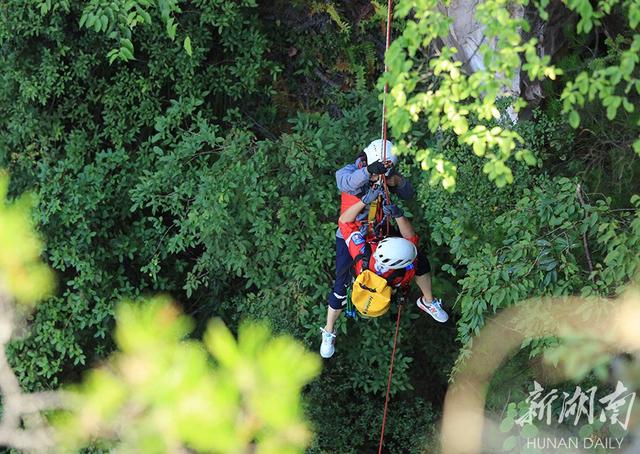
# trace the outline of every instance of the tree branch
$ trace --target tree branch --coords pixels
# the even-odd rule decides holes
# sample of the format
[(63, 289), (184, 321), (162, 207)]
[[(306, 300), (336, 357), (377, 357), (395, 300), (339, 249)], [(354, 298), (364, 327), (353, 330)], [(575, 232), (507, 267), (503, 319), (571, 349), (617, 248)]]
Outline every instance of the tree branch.
[(67, 400), (68, 394), (58, 391), (39, 392), (28, 394), (23, 394), (18, 380), (8, 361), (5, 348), (11, 337), (14, 321), (14, 308), (10, 298), (0, 287), (0, 391), (2, 395), (3, 411), (0, 421), (0, 446), (6, 446), (21, 450), (39, 452), (50, 452), (54, 445), (54, 432), (40, 412), (46, 410), (57, 409), (65, 407), (64, 401)]
[[(588, 265), (591, 276), (593, 272), (593, 265), (588, 242), (587, 239), (586, 232), (582, 234), (583, 244)], [(582, 207), (584, 208), (586, 204), (584, 198), (582, 186), (579, 182), (576, 189), (576, 193)], [(587, 217), (587, 213), (585, 209), (585, 218)]]

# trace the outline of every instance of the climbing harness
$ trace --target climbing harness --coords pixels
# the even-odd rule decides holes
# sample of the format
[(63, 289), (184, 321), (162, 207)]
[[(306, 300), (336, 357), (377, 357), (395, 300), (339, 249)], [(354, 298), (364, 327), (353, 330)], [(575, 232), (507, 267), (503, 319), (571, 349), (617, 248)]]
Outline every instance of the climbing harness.
[(374, 228), (376, 224), (377, 218), (380, 210), (378, 208), (381, 201), (379, 196), (378, 199), (371, 202), (367, 218), (367, 232), (369, 237), (377, 238), (377, 233)]
[[(383, 238), (387, 236), (389, 232), (389, 227), (386, 221), (388, 221), (388, 216), (382, 215), (382, 211), (378, 212), (381, 214), (375, 221), (375, 226), (373, 227), (373, 231), (376, 238)], [(383, 227), (386, 227), (386, 231), (383, 236)]]

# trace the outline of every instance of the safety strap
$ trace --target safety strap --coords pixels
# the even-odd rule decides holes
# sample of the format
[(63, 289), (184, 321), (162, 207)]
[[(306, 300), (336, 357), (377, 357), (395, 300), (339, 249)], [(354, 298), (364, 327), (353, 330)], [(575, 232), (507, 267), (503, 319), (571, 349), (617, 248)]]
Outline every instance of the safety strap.
[[(371, 254), (371, 248), (369, 244), (365, 242), (364, 244), (365, 250), (363, 253), (357, 255), (350, 263), (340, 270), (337, 271), (337, 277), (344, 277), (345, 274), (351, 272), (357, 262), (362, 259), (366, 259), (366, 263), (364, 260), (363, 263), (363, 269), (368, 268), (369, 261)], [(367, 268), (364, 268), (365, 263)]]
[(378, 210), (380, 199), (379, 197), (371, 203), (369, 209), (367, 220), (367, 229), (369, 236), (377, 237), (377, 232), (375, 232), (375, 227), (377, 220)]
[(406, 268), (403, 268), (395, 270), (389, 277), (385, 278), (390, 286), (391, 286), (394, 280), (400, 277), (404, 277), (406, 273)]
[(355, 257), (350, 265), (350, 269), (354, 269), (358, 261), (362, 260), (361, 272), (369, 268), (370, 259), (372, 253), (370, 244), (365, 242), (364, 247), (365, 249), (363, 253), (359, 254)]
[(353, 304), (351, 294), (352, 296), (352, 288), (350, 285), (347, 290), (346, 301), (346, 305), (345, 312), (346, 316), (355, 319), (357, 318), (357, 312)]

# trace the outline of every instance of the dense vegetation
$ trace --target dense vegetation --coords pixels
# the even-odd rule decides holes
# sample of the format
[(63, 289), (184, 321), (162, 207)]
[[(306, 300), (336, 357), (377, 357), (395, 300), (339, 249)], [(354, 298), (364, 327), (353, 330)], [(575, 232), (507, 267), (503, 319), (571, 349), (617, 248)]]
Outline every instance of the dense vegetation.
[[(316, 351), (333, 274), (334, 235), (339, 203), (333, 174), (379, 134), (380, 110), (376, 81), (383, 68), (383, 23), (386, 12), (381, 2), (211, 0), (177, 1), (7, 1), (0, 8), (0, 163), (12, 173), (11, 196), (32, 190), (37, 196), (35, 220), (46, 245), (45, 258), (56, 273), (59, 289), (35, 311), (29, 335), (10, 344), (9, 357), (24, 389), (36, 391), (79, 381), (82, 372), (111, 353), (116, 302), (162, 292), (172, 295), (196, 322), (195, 337), (204, 333), (209, 317), (219, 316), (235, 330), (243, 319), (267, 319), (275, 331), (292, 335)], [(427, 442), (432, 445), (449, 375), (466, 358), (473, 336), (496, 311), (533, 296), (569, 294), (615, 296), (637, 273), (640, 244), (640, 162), (632, 147), (638, 136), (638, 15), (637, 2), (603, 2), (610, 6), (585, 12), (584, 2), (567, 2), (580, 15), (579, 29), (565, 28), (566, 45), (551, 61), (535, 59), (530, 44), (514, 43), (506, 27), (493, 30), (502, 48), (522, 46), (531, 76), (555, 76), (542, 82), (546, 98), (537, 106), (530, 105), (517, 124), (505, 125), (494, 112), (509, 105), (499, 97), (500, 86), (489, 86), (489, 96), (442, 62), (453, 57), (445, 52), (425, 74), (431, 41), (447, 30), (435, 30), (420, 13), (438, 2), (402, 2), (396, 26), (397, 43), (390, 54), (390, 83), (406, 87), (392, 92), (392, 139), (402, 139), (406, 155), (400, 169), (417, 187), (418, 199), (406, 205), (430, 253), (434, 269), (434, 287), (454, 316), (447, 325), (437, 325), (411, 307), (403, 317), (386, 440), (389, 452), (418, 452)], [(308, 452), (372, 452), (377, 444), (393, 325), (392, 317), (373, 321), (341, 321), (337, 355), (305, 390), (306, 410), (315, 435)], [(549, 338), (529, 341), (504, 374), (521, 367), (528, 371), (516, 379), (514, 397), (522, 397), (535, 371), (524, 366), (558, 340)], [(441, 105), (422, 105), (421, 93), (439, 84), (442, 99), (468, 89), (452, 113)], [(506, 402), (495, 396), (488, 409), (500, 414)], [(426, 115), (407, 118), (412, 103)], [(514, 71), (495, 62), (486, 71)], [(489, 16), (507, 3), (492, 1)]]

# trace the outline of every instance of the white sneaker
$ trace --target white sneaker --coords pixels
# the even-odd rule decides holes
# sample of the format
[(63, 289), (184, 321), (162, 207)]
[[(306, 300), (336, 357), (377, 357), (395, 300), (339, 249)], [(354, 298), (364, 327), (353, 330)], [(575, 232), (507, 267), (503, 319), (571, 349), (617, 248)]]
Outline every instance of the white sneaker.
[(321, 357), (325, 358), (329, 358), (333, 355), (335, 351), (334, 340), (336, 336), (335, 332), (331, 333), (327, 331), (323, 328), (320, 328), (322, 333), (322, 341), (320, 349), (320, 353)]
[(443, 310), (441, 306), (442, 302), (438, 299), (434, 299), (431, 303), (425, 303), (422, 297), (416, 301), (417, 306), (422, 310), (433, 317), (437, 321), (443, 323), (448, 320), (448, 314)]

